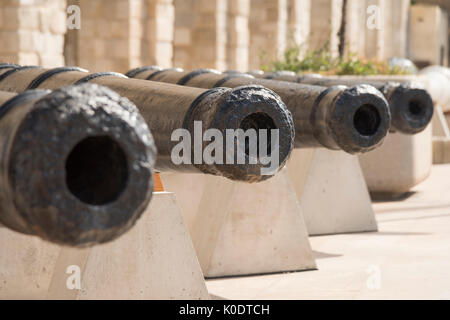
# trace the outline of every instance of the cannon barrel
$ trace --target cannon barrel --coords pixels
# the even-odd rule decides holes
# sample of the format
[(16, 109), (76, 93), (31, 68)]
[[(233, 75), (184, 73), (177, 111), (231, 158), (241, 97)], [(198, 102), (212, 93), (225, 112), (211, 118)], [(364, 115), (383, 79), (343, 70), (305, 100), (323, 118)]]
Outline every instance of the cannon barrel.
[[(260, 86), (245, 86), (232, 89), (226, 88), (217, 88), (208, 90), (133, 79), (117, 73), (86, 73), (85, 71), (67, 67), (53, 69), (31, 68), (26, 69), (21, 68), (11, 69), (9, 75), (3, 78), (0, 70), (0, 90), (13, 91), (21, 91), (32, 88), (54, 89), (62, 86), (76, 83), (91, 82), (106, 86), (135, 103), (152, 131), (158, 151), (156, 169), (162, 171), (199, 172), (223, 176), (233, 180), (249, 182), (256, 182), (268, 179), (284, 166), (293, 148), (294, 132), (292, 117), (285, 105), (275, 93)], [(245, 163), (230, 163), (224, 158), (228, 155), (223, 152), (224, 161), (209, 162), (198, 160), (196, 150), (198, 150), (198, 123), (202, 123), (200, 130), (205, 133), (208, 128), (218, 130), (225, 137), (228, 130), (249, 129), (278, 129), (279, 140), (277, 152), (279, 164), (269, 165), (258, 157), (256, 163), (250, 161), (249, 154), (245, 153)], [(176, 129), (184, 129), (191, 135), (191, 154), (190, 161), (174, 162), (172, 152), (176, 146), (183, 142), (171, 138)], [(201, 140), (203, 136), (200, 131), (200, 147), (204, 150), (209, 143)], [(238, 143), (234, 145), (233, 154), (237, 155), (242, 150)], [(158, 68), (148, 68), (154, 71)]]
[(299, 76), (292, 73), (281, 72), (265, 73), (264, 78), (269, 79), (329, 87), (339, 85), (353, 86), (361, 84), (368, 84), (374, 86), (384, 94), (389, 104), (391, 113), (391, 127), (393, 131), (398, 131), (405, 134), (415, 134), (424, 130), (431, 121), (434, 109), (432, 98), (422, 85), (415, 81), (402, 81), (403, 77), (369, 77), (365, 78), (349, 77), (323, 77), (316, 74)]
[(350, 88), (339, 86), (330, 88), (262, 79), (256, 79), (251, 75), (232, 72), (225, 74), (209, 69), (201, 69), (188, 72), (179, 69), (153, 70), (143, 67), (140, 72), (135, 68), (128, 73), (136, 78), (204, 88), (228, 87), (232, 88), (244, 85), (259, 85), (269, 88), (278, 94), (286, 104), (294, 119), (295, 131), (295, 148), (316, 147), (325, 147), (330, 149), (343, 150), (349, 153), (357, 153), (366, 152), (373, 149), (379, 145), (387, 134), (389, 128), (390, 116), (386, 100), (380, 92), (371, 86), (362, 85)]
[(343, 79), (347, 81), (372, 82), (380, 82), (384, 83), (388, 82), (409, 83), (409, 82), (418, 83), (425, 88), (430, 95), (435, 105), (438, 105), (446, 111), (450, 110), (450, 93), (448, 89), (450, 85), (450, 69), (442, 66), (430, 66), (420, 70), (418, 74), (408, 75), (369, 75), (371, 76), (357, 75), (331, 76), (326, 77), (334, 80), (335, 79)]
[(148, 127), (133, 104), (107, 88), (88, 84), (66, 87), (52, 92), (45, 90), (31, 90), (18, 94), (0, 91), (0, 147), (2, 151), (0, 158), (0, 224), (17, 232), (36, 236), (58, 244), (79, 247), (84, 247), (113, 240), (130, 229), (145, 210), (151, 198), (153, 189), (153, 168), (156, 155), (156, 150)]
[(19, 67), (19, 65), (7, 63), (0, 63), (0, 70), (5, 69), (9, 69), (17, 67)]

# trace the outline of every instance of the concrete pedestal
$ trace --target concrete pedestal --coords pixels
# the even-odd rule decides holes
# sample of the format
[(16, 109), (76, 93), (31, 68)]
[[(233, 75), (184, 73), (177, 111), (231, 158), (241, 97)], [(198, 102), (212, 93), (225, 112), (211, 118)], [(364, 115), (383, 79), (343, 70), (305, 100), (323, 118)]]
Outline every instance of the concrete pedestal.
[(433, 137), (433, 164), (439, 164), (450, 163), (450, 132), (446, 118), (441, 107), (439, 106), (435, 106), (432, 125)]
[(376, 196), (387, 197), (385, 196), (394, 197), (405, 193), (428, 177), (432, 166), (432, 131), (430, 126), (422, 132), (414, 135), (406, 135), (399, 133), (392, 133), (387, 136), (382, 146), (373, 151), (359, 156), (361, 166), (370, 192)]
[(296, 195), (286, 170), (282, 170), (278, 175), (264, 182), (254, 184), (238, 183), (219, 177), (200, 175), (162, 174), (162, 178), (166, 189), (176, 193), (179, 197), (184, 216), (205, 277), (217, 277), (316, 269), (305, 225)]
[(295, 189), (306, 223), (309, 235), (317, 235), (377, 231), (377, 225), (369, 194), (357, 157), (343, 152), (324, 149), (294, 149), (288, 164), (289, 175)]
[[(133, 228), (120, 238), (110, 243), (86, 249), (77, 249), (57, 246), (34, 237), (22, 235), (4, 228), (0, 229), (0, 299), (173, 299), (209, 299), (202, 273), (184, 223), (174, 193), (156, 192), (148, 209)], [(82, 288), (77, 288), (77, 275)]]
[(445, 137), (450, 139), (450, 130), (448, 126), (447, 120), (444, 113), (442, 108), (438, 105), (436, 105), (434, 109), (434, 112), (432, 120), (432, 133), (433, 137)]

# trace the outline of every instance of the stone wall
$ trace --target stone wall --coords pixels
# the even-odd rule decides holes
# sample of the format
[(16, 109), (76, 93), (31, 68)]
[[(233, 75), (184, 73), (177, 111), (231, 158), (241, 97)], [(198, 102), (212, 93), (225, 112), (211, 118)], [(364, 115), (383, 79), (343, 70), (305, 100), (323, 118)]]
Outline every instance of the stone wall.
[(66, 31), (66, 1), (60, 0), (30, 0), (26, 1), (14, 0), (2, 0), (0, 6), (0, 37), (1, 41), (0, 52), (0, 61), (4, 61), (30, 65), (41, 65), (49, 67), (64, 65), (63, 49), (64, 43), (64, 35)]
[(174, 0), (175, 9), (174, 46), (174, 64), (175, 66), (184, 68), (189, 65), (189, 61), (191, 56), (191, 50), (193, 43), (192, 35), (195, 17), (190, 13), (195, 4), (195, 0)]
[(310, 30), (309, 43), (309, 50), (318, 50), (327, 46), (334, 57), (338, 55), (338, 50), (339, 40), (338, 35), (341, 25), (343, 0), (314, 0), (311, 4)]
[(172, 0), (73, 0), (69, 3), (78, 5), (81, 10), (82, 22), (81, 29), (68, 31), (74, 35), (65, 39), (73, 45), (66, 45), (66, 58), (75, 57), (72, 62), (94, 72), (99, 71), (110, 71), (125, 72), (132, 68), (143, 65), (160, 65), (169, 68), (172, 64), (172, 51), (174, 16)]
[(449, 51), (448, 34), (448, 18), (447, 13), (436, 6), (428, 5), (414, 5), (411, 9), (411, 26), (410, 33), (411, 37), (410, 44), (411, 49), (410, 52), (411, 59), (421, 66), (425, 66), (431, 64), (437, 64), (448, 65), (448, 55)]
[[(416, 0), (417, 3), (430, 4), (439, 6), (447, 12), (448, 36), (447, 35), (448, 40), (447, 45), (450, 44), (450, 1), (448, 0)], [(448, 66), (450, 63), (450, 50), (448, 50), (447, 60)]]
[(227, 24), (228, 20), (227, 11), (227, 0), (175, 0), (175, 19), (174, 64), (178, 67), (189, 69), (200, 68), (214, 68), (224, 70), (227, 65)]
[[(344, 30), (344, 54), (354, 53), (363, 58), (386, 59), (393, 57), (410, 57), (415, 60), (425, 60), (431, 63), (448, 63), (448, 17), (443, 9), (425, 27), (421, 22), (417, 12), (410, 8), (410, 0), (66, 0), (0, 0), (0, 7), (0, 61), (49, 66), (79, 65), (92, 71), (113, 71), (124, 72), (139, 65), (159, 65), (165, 67), (232, 69), (237, 70), (259, 69), (262, 65), (282, 56), (287, 47), (297, 44), (301, 45), (302, 52), (322, 48), (326, 43), (334, 56), (338, 55), (342, 37), (339, 31)], [(81, 30), (66, 30), (67, 9), (71, 4), (81, 8)], [(346, 24), (342, 26), (343, 13), (346, 17)], [(439, 27), (431, 27), (430, 23)], [(375, 24), (375, 28), (369, 26)]]
[(313, 0), (289, 0), (288, 5), (288, 46), (299, 44), (301, 45), (302, 53), (305, 53), (308, 49), (307, 43), (310, 35), (311, 27), (311, 4)]
[(227, 69), (242, 71), (248, 71), (249, 51), (249, 43), (250, 35), (248, 23), (249, 23), (250, 1), (248, 0), (228, 0), (227, 23), (227, 50), (226, 55)]
[(249, 69), (259, 69), (263, 63), (270, 61), (281, 56), (287, 46), (288, 32), (288, 0), (250, 0), (250, 10), (249, 27), (250, 33), (249, 54), (251, 58), (249, 64)]

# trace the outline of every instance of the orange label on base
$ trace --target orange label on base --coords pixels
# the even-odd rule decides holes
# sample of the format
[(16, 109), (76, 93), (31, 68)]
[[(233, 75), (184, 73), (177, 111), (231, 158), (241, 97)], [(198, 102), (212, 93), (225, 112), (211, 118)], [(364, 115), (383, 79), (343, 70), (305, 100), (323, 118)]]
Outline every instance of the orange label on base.
[(164, 187), (159, 173), (155, 173), (154, 176), (154, 192), (165, 192)]

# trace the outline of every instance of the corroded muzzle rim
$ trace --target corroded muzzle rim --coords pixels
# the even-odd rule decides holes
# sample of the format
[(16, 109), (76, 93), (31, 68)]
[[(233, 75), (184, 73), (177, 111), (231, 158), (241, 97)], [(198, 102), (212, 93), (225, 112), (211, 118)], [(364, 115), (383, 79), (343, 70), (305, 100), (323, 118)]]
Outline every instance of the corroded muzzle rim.
[(358, 85), (351, 88), (346, 89), (337, 95), (333, 103), (333, 109), (327, 118), (328, 124), (335, 142), (343, 150), (351, 154), (367, 152), (379, 146), (389, 131), (391, 118), (388, 104), (382, 93), (371, 85)]
[(392, 130), (406, 134), (415, 134), (424, 130), (431, 121), (433, 115), (434, 109), (432, 98), (426, 90), (413, 83), (401, 83), (403, 84), (389, 85), (386, 94), (391, 108), (392, 124)]
[(37, 101), (21, 122), (14, 138), (8, 167), (9, 177), (17, 210), (27, 226), (27, 230), (21, 230), (59, 244), (81, 247), (113, 240), (131, 228), (144, 211), (150, 201), (153, 189), (152, 169), (154, 165), (156, 150), (152, 137), (145, 122), (133, 104), (109, 89), (91, 84), (84, 84), (56, 90)]
[[(269, 167), (258, 160), (257, 164), (250, 164), (248, 155), (246, 154), (245, 164), (226, 164), (225, 158), (226, 146), (224, 146), (224, 164), (216, 164), (211, 172), (211, 166), (198, 165), (198, 168), (204, 172), (224, 176), (233, 180), (249, 182), (256, 182), (265, 180), (271, 177), (285, 165), (293, 148), (295, 134), (292, 116), (278, 95), (272, 91), (261, 86), (252, 85), (237, 87), (233, 89), (217, 88), (209, 90), (213, 103), (214, 112), (211, 111), (211, 103), (207, 97), (200, 102), (192, 113), (188, 114), (187, 129), (192, 131), (192, 119), (202, 119), (202, 114), (207, 116), (203, 119), (207, 129), (213, 128), (219, 130), (225, 138), (227, 129), (235, 130), (240, 129), (245, 131), (252, 128), (259, 132), (258, 129), (279, 129), (279, 146), (278, 151), (279, 161), (274, 171), (269, 174), (262, 174), (262, 169)], [(237, 145), (233, 153), (237, 155)]]

